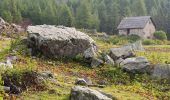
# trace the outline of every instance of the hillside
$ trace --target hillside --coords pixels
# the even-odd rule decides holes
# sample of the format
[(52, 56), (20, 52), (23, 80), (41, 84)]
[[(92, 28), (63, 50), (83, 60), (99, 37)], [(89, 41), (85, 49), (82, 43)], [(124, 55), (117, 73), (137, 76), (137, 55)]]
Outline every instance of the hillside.
[(0, 0), (0, 100), (170, 100), (170, 15), (170, 0)]
[[(0, 57), (1, 61), (5, 61), (6, 57), (11, 56), (16, 56), (17, 58), (13, 66), (13, 70), (7, 70), (5, 73), (11, 77), (11, 80), (15, 79), (19, 82), (25, 81), (26, 82), (30, 80), (34, 80), (34, 76), (32, 76), (31, 73), (34, 75), (35, 71), (39, 73), (46, 71), (50, 71), (55, 77), (47, 80), (45, 84), (45, 89), (43, 84), (37, 84), (29, 83), (27, 89), (23, 91), (20, 95), (8, 94), (2, 92), (1, 96), (5, 99), (13, 98), (11, 100), (35, 100), (39, 99), (46, 100), (69, 100), (71, 88), (74, 86), (76, 78), (87, 78), (91, 80), (95, 84), (101, 84), (102, 81), (105, 87), (92, 86), (91, 88), (105, 92), (111, 94), (115, 99), (122, 100), (145, 100), (156, 99), (154, 100), (162, 99), (166, 99), (170, 98), (169, 85), (166, 81), (155, 80), (151, 80), (147, 74), (137, 74), (133, 77), (128, 73), (123, 71), (118, 67), (114, 67), (109, 65), (105, 65), (97, 68), (91, 68), (88, 64), (84, 62), (83, 58), (79, 57), (72, 59), (48, 59), (43, 57), (33, 57), (29, 55), (29, 51), (27, 47), (20, 38), (13, 39), (2, 37), (0, 42), (1, 50)], [(170, 58), (169, 57), (169, 52), (170, 45), (156, 45), (154, 46), (145, 46), (146, 52), (136, 52), (136, 55), (141, 56), (147, 57), (152, 64), (156, 64), (161, 63), (163, 64), (168, 62)], [(111, 48), (119, 47), (122, 45), (114, 45), (112, 41), (108, 42), (100, 38), (93, 37), (99, 47), (102, 51), (104, 50), (108, 51)], [(26, 74), (23, 73), (30, 73), (29, 76), (25, 76), (27, 80), (22, 80), (22, 76)], [(119, 37), (111, 37), (112, 40)]]

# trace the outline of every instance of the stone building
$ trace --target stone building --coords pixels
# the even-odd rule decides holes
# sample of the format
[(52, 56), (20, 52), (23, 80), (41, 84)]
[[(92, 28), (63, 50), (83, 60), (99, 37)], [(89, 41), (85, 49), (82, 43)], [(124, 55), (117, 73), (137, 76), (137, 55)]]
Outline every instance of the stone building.
[(142, 38), (153, 38), (153, 34), (156, 30), (156, 28), (155, 24), (152, 19), (151, 16), (141, 16), (139, 17), (128, 17), (123, 19), (120, 23), (117, 29), (119, 30), (119, 35), (137, 35), (141, 37)]

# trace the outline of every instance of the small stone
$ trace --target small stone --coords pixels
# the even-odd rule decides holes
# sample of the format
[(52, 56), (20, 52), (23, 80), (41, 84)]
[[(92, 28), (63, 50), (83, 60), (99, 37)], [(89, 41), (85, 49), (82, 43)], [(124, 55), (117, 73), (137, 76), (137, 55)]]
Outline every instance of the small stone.
[(121, 62), (123, 62), (125, 60), (121, 58), (117, 59), (115, 62), (116, 66), (118, 66), (119, 67)]
[(77, 78), (75, 82), (75, 85), (78, 85), (87, 86), (88, 84), (85, 79), (81, 78)]
[(3, 86), (5, 92), (10, 92), (10, 87)]
[(6, 58), (8, 59), (6, 60), (12, 61), (10, 62), (14, 62), (18, 60), (18, 57), (16, 56), (10, 56)]
[(107, 55), (104, 57), (106, 64), (114, 66), (115, 64), (115, 63), (112, 58), (108, 55)]
[(99, 88), (105, 88), (107, 86), (105, 85), (98, 85)]
[(96, 58), (92, 58), (91, 67), (94, 68), (98, 67), (103, 64), (104, 64), (103, 60)]
[(97, 47), (95, 46), (93, 46), (89, 48), (84, 52), (84, 58), (87, 59), (92, 58), (97, 56), (96, 51), (97, 53)]
[(90, 78), (86, 77), (84, 78), (88, 85), (92, 85), (93, 83)]
[(104, 80), (103, 80), (96, 82), (100, 85), (108, 85), (108, 82)]

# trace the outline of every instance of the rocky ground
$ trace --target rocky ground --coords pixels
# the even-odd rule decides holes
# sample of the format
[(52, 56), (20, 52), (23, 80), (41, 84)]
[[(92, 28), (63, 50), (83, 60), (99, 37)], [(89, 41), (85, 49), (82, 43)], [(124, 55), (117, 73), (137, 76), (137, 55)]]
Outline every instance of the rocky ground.
[[(146, 52), (139, 41), (138, 42), (124, 46), (115, 46), (109, 43), (105, 42), (104, 43), (98, 40), (94, 40), (87, 35), (83, 33), (71, 28), (61, 27), (57, 27), (53, 26), (48, 31), (49, 26), (44, 26), (45, 30), (39, 30), (40, 26), (36, 27), (32, 26), (28, 31), (28, 41), (24, 41), (26, 40), (21, 38), (13, 39), (7, 39), (5, 36), (0, 42), (1, 50), (0, 54), (1, 68), (1, 78), (3, 82), (0, 82), (2, 87), (1, 91), (1, 95), (5, 100), (10, 98), (13, 100), (17, 99), (20, 100), (35, 100), (39, 99), (46, 100), (50, 99), (53, 100), (113, 100), (111, 99), (125, 100), (166, 99), (168, 100), (170, 98), (169, 83), (168, 81), (170, 72), (168, 63), (169, 59), (167, 55), (170, 54), (162, 50), (157, 52), (157, 54), (166, 53), (164, 57), (155, 55), (156, 53), (153, 55), (150, 53), (153, 48), (165, 49), (162, 47), (145, 47)], [(56, 31), (59, 35), (51, 33)], [(52, 34), (50, 35), (44, 35), (44, 31), (47, 34)], [(77, 34), (75, 36), (69, 33)], [(156, 58), (157, 63), (154, 62)], [(69, 53), (70, 50), (73, 53)], [(50, 37), (52, 35), (55, 37)], [(64, 36), (64, 34), (68, 34)]]

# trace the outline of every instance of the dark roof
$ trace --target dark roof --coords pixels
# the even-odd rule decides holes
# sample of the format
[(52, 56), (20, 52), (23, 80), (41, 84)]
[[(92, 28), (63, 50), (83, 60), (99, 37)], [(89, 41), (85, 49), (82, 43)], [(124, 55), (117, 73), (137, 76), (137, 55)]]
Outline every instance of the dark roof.
[(153, 22), (152, 18), (150, 17), (152, 16), (142, 16), (138, 17), (127, 17), (123, 19), (120, 23), (118, 27), (118, 29), (128, 29), (128, 28), (132, 29), (135, 28), (133, 29), (138, 28), (144, 28), (149, 20), (151, 19), (152, 21)]

